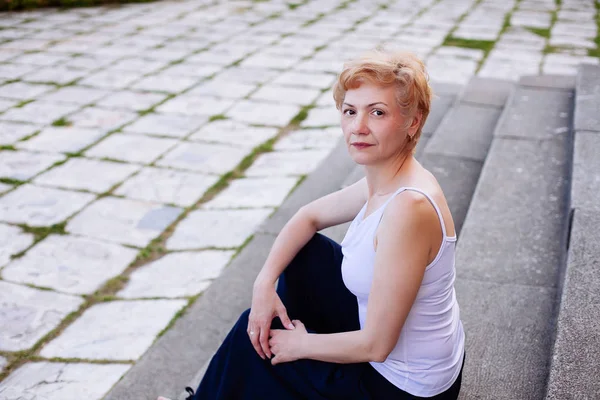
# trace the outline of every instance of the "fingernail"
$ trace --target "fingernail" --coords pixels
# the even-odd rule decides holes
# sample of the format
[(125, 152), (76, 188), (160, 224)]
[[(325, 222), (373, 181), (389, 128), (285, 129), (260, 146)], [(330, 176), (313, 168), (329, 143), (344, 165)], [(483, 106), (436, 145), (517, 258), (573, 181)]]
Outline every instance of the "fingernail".
[(292, 324), (290, 324), (287, 326), (291, 329), (294, 329), (296, 327)]

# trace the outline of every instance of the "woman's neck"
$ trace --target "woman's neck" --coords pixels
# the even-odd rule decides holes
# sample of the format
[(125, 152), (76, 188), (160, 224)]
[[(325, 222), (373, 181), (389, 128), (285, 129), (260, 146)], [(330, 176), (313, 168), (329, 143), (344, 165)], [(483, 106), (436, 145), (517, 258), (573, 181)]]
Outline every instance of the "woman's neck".
[(365, 166), (366, 177), (368, 186), (369, 198), (376, 197), (385, 196), (392, 193), (405, 182), (408, 173), (416, 161), (411, 153), (383, 164), (375, 165)]

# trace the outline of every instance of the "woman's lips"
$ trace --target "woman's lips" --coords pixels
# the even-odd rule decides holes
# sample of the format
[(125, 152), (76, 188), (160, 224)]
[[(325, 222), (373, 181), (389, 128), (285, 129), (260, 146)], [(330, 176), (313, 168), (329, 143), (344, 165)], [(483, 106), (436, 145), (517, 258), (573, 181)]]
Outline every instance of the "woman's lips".
[(355, 148), (362, 149), (372, 146), (371, 144), (365, 143), (352, 143), (351, 145), (355, 147)]

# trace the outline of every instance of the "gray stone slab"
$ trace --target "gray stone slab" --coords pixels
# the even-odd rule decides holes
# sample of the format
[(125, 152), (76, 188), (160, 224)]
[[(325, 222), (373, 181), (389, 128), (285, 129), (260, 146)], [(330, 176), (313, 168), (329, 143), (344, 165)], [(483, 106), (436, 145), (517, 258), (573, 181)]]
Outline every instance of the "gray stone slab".
[(294, 178), (269, 177), (267, 178), (254, 178), (238, 179), (231, 182), (228, 187), (223, 190), (214, 198), (202, 206), (203, 209), (260, 208), (278, 207), (284, 200), (297, 183), (298, 179)]
[(18, 224), (26, 224), (30, 226), (48, 226), (62, 222), (93, 200), (95, 196), (91, 194), (48, 188), (43, 188), (27, 184), (21, 186), (0, 198), (0, 220)]
[(598, 350), (600, 343), (600, 306), (600, 277), (598, 273), (599, 268), (600, 240), (598, 233), (600, 222), (599, 213), (595, 211), (576, 209), (573, 218), (568, 259), (557, 325), (557, 332), (552, 359), (546, 399), (594, 399), (600, 392), (600, 382), (597, 378), (597, 367), (600, 363), (600, 354)]
[(18, 283), (32, 284), (41, 287), (51, 288), (60, 292), (72, 294), (91, 294), (98, 289), (109, 279), (122, 273), (135, 258), (137, 254), (136, 250), (113, 244), (106, 243), (90, 239), (59, 235), (51, 235), (33, 247), (22, 257), (15, 260), (2, 270), (3, 279)]
[(598, 201), (598, 195), (600, 192), (600, 156), (600, 135), (596, 132), (579, 131), (575, 133), (575, 137), (571, 194), (571, 207), (577, 209), (588, 211), (600, 212), (600, 204)]
[(119, 108), (137, 111), (147, 110), (148, 109), (164, 100), (167, 97), (163, 94), (145, 92), (131, 91), (121, 91), (112, 94), (96, 103), (100, 106), (107, 108)]
[(338, 143), (342, 137), (342, 133), (341, 128), (337, 127), (324, 129), (303, 129), (291, 131), (285, 136), (279, 139), (274, 146), (274, 149), (279, 151), (284, 150), (326, 149), (333, 149)]
[(121, 163), (81, 158), (71, 158), (64, 164), (54, 168), (36, 177), (33, 182), (41, 186), (48, 186), (59, 187), (68, 189), (85, 190), (100, 193), (104, 193), (117, 184), (123, 181), (128, 177), (141, 168), (141, 166)]
[(165, 204), (174, 204), (183, 207), (188, 207), (194, 205), (202, 196), (206, 191), (218, 181), (219, 177), (212, 175), (202, 175), (194, 173), (169, 169), (149, 167), (145, 167), (142, 171), (129, 179), (116, 189), (114, 193), (118, 195), (133, 199)]
[[(456, 293), (466, 336), (466, 357), (461, 390), (461, 399), (492, 399), (505, 400), (524, 399), (531, 400), (543, 398), (544, 393), (552, 341), (553, 327), (551, 322), (555, 299), (555, 289), (517, 284), (499, 284), (492, 282), (481, 282), (470, 280), (458, 279), (455, 283)], [(469, 252), (473, 247), (469, 245), (462, 246), (459, 240), (458, 252)], [(457, 262), (457, 270), (467, 265)]]
[(74, 400), (84, 396), (90, 399), (100, 399), (132, 366), (125, 364), (107, 364), (103, 365), (97, 364), (72, 363), (38, 362), (29, 362), (19, 368), (0, 383), (0, 394), (4, 400), (36, 399), (53, 400)]
[(566, 135), (569, 131), (570, 117), (573, 101), (573, 93), (569, 91), (542, 90), (519, 87), (514, 93), (510, 107), (506, 112), (495, 133), (497, 137), (512, 137), (528, 139), (546, 139), (559, 138)]
[(70, 116), (69, 119), (74, 127), (103, 129), (105, 131), (110, 131), (118, 128), (136, 119), (138, 115), (133, 112), (125, 110), (112, 110), (95, 107), (88, 107)]
[(2, 153), (0, 168), (0, 177), (9, 178), (25, 181), (45, 170), (52, 166), (56, 162), (62, 161), (66, 158), (61, 155), (51, 154), (35, 153), (23, 151), (7, 151)]
[(479, 106), (466, 103), (462, 103), (450, 110), (436, 131), (434, 135), (430, 138), (424, 151), (424, 155), (431, 155), (436, 154), (450, 156), (467, 158), (473, 160), (481, 161), (485, 160), (490, 145), (492, 140), (495, 127), (501, 112), (499, 109), (485, 106)]
[(0, 350), (7, 351), (19, 351), (31, 348), (34, 344), (55, 327), (70, 313), (76, 311), (83, 302), (82, 298), (75, 296), (34, 289), (0, 280)]
[[(257, 229), (264, 220), (274, 211), (268, 207), (259, 209), (231, 210), (197, 210), (192, 212), (179, 222), (172, 235), (167, 241), (166, 245), (169, 250), (181, 250), (200, 249), (212, 247), (225, 248), (235, 248), (241, 246)], [(200, 225), (203, 229), (199, 230)]]
[(97, 141), (105, 135), (105, 131), (94, 129), (86, 129), (70, 127), (47, 127), (34, 137), (28, 140), (17, 143), (16, 147), (23, 149), (31, 150), (40, 152), (59, 153), (76, 153), (88, 146)]
[(576, 96), (574, 123), (575, 130), (579, 130), (600, 131), (600, 66), (581, 65), (577, 79)]
[(136, 163), (151, 163), (178, 143), (175, 139), (151, 137), (141, 135), (114, 133), (86, 151), (86, 156), (112, 159)]
[(24, 107), (10, 109), (0, 116), (0, 119), (11, 121), (21, 121), (29, 123), (44, 124), (50, 124), (59, 119), (77, 110), (81, 106), (74, 104), (58, 104), (51, 102), (35, 101), (22, 106)]
[(0, 97), (14, 99), (23, 101), (33, 99), (44, 93), (46, 93), (55, 88), (51, 85), (41, 84), (35, 84), (20, 82), (15, 82), (0, 86)]
[(24, 250), (32, 244), (34, 240), (33, 234), (25, 233), (18, 227), (5, 224), (0, 224), (0, 267), (6, 265), (10, 260), (12, 255), (16, 254)]
[(154, 399), (159, 394), (176, 400), (183, 387), (190, 385), (195, 374), (212, 356), (242, 312), (250, 307), (253, 281), (264, 263), (274, 239), (271, 235), (256, 234), (251, 241), (202, 295), (175, 324), (173, 328), (166, 332), (119, 383), (107, 395), (104, 400), (132, 400), (142, 398)]
[(273, 126), (286, 126), (296, 114), (300, 111), (300, 107), (295, 105), (277, 104), (276, 105), (269, 103), (245, 100), (242, 100), (232, 107), (225, 115), (235, 120), (251, 124)]
[(263, 154), (256, 159), (251, 167), (245, 171), (245, 175), (253, 177), (288, 176), (306, 175), (313, 171), (329, 154), (329, 150), (303, 150), (299, 151), (288, 151), (272, 152)]
[(206, 173), (221, 175), (235, 168), (249, 153), (248, 149), (234, 147), (218, 144), (205, 144), (184, 142), (179, 144), (158, 161), (155, 165)]
[(50, 102), (69, 103), (84, 105), (93, 103), (109, 94), (109, 90), (75, 86), (67, 86), (42, 96), (39, 99)]
[(184, 94), (176, 97), (166, 102), (158, 107), (157, 110), (164, 113), (173, 113), (194, 116), (211, 116), (225, 113), (235, 102), (234, 100), (205, 96), (193, 96), (188, 94)]
[(461, 101), (481, 105), (485, 105), (500, 108), (504, 107), (504, 105), (514, 85), (513, 82), (497, 79), (474, 77), (469, 82), (461, 96)]
[(575, 88), (576, 82), (576, 77), (560, 75), (545, 74), (543, 75), (530, 75), (522, 76), (519, 81), (520, 86), (543, 89), (559, 89), (571, 91)]
[(502, 283), (514, 283), (552, 287), (556, 286), (563, 253), (563, 233), (566, 228), (566, 192), (568, 187), (567, 166), (569, 161), (568, 138), (564, 135), (561, 140), (530, 141), (505, 139), (495, 139), (491, 147), (475, 193), (462, 232), (463, 251), (457, 253), (457, 265), (462, 266), (457, 271), (459, 277)]
[(141, 300), (136, 301), (114, 301), (97, 304), (88, 309), (74, 322), (70, 325), (56, 338), (43, 347), (39, 354), (44, 357), (55, 357), (106, 360), (134, 360), (139, 358), (150, 346), (160, 331), (165, 328), (177, 311), (187, 304), (187, 300)]
[(421, 164), (435, 176), (443, 191), (449, 206), (454, 222), (456, 234), (460, 235), (471, 201), (474, 192), (480, 175), (483, 162), (474, 160), (437, 154), (430, 154), (426, 152), (420, 160)]
[(254, 127), (246, 124), (231, 120), (217, 120), (207, 124), (195, 133), (190, 136), (188, 140), (207, 142), (221, 143), (237, 147), (243, 147), (252, 149), (262, 144), (268, 140), (276, 136), (278, 132), (278, 128), (268, 127)]
[(208, 117), (196, 116), (190, 116), (174, 114), (156, 114), (152, 113), (142, 117), (130, 125), (125, 128), (125, 132), (130, 132), (144, 134), (149, 134), (161, 136), (178, 137), (185, 137), (204, 124), (208, 121)]
[(167, 254), (161, 258), (139, 268), (132, 273), (126, 287), (116, 295), (123, 298), (176, 298), (194, 296), (205, 290), (221, 273), (235, 253), (234, 251), (207, 250), (199, 252), (179, 252)]
[(4, 122), (0, 121), (0, 145), (11, 145), (27, 136), (31, 135), (40, 129), (40, 127), (36, 125), (25, 124), (8, 122)]
[(184, 211), (180, 208), (160, 205), (154, 203), (109, 197), (104, 197), (95, 202), (68, 222), (66, 229), (69, 232), (111, 242), (141, 247), (145, 247), (153, 239), (157, 237)]
[(431, 104), (430, 113), (422, 130), (422, 136), (429, 136), (433, 134), (452, 105), (455, 100), (454, 96), (441, 95), (440, 97), (434, 97)]

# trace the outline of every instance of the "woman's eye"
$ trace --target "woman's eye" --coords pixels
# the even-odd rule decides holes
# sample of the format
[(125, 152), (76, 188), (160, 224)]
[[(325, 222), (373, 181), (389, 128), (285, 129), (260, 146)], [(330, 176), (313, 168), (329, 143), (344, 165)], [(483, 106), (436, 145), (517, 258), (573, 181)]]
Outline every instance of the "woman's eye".
[(380, 116), (384, 115), (384, 112), (380, 110), (373, 110), (373, 114), (378, 115), (376, 116)]
[(347, 115), (352, 115), (354, 114), (354, 110), (349, 109), (345, 109), (347, 110), (344, 110), (344, 114)]

